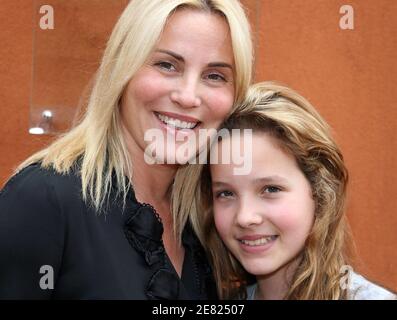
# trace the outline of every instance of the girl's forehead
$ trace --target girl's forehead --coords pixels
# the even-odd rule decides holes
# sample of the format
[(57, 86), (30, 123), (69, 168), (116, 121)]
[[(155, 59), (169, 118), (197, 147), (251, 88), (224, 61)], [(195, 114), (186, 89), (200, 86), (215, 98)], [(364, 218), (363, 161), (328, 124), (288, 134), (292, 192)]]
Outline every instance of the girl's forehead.
[(224, 176), (229, 175), (234, 176), (235, 179), (244, 179), (243, 175), (239, 176), (232, 173), (234, 169), (244, 166), (247, 168), (253, 168), (245, 174), (251, 178), (255, 178), (259, 174), (269, 176), (294, 176), (303, 174), (300, 169), (295, 158), (291, 153), (287, 151), (282, 141), (272, 136), (271, 134), (262, 132), (254, 132), (247, 136), (242, 132), (239, 134), (233, 134), (227, 137), (222, 138), (222, 140), (215, 144), (211, 151), (211, 173), (214, 175), (220, 175)]

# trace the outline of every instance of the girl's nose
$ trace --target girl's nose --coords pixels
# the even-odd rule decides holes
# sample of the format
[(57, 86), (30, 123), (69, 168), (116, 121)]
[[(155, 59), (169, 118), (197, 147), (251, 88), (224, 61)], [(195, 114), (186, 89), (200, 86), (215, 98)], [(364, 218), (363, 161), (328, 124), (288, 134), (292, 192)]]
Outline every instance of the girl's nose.
[(247, 199), (244, 199), (238, 209), (236, 220), (237, 224), (241, 227), (246, 228), (256, 225), (260, 225), (263, 221), (264, 217), (263, 212), (263, 207), (256, 204), (254, 202)]

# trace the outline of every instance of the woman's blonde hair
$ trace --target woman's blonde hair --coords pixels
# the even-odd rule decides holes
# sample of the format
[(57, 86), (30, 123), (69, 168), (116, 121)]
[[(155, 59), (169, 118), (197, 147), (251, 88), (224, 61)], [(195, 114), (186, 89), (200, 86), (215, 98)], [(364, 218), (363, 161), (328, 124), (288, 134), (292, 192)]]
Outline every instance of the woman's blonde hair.
[[(285, 299), (346, 299), (346, 292), (340, 288), (341, 267), (346, 264), (349, 251), (345, 249), (346, 238), (350, 237), (344, 213), (346, 190), (348, 175), (341, 153), (331, 136), (329, 126), (307, 100), (291, 89), (273, 82), (262, 82), (251, 87), (245, 101), (221, 127), (227, 129), (253, 129), (253, 132), (264, 132), (276, 138), (282, 147), (294, 156), (300, 168), (310, 183), (315, 204), (315, 221), (302, 253), (302, 258)], [(194, 228), (210, 256), (218, 286), (219, 295), (223, 298), (231, 298), (245, 295), (245, 282), (248, 276), (239, 263), (230, 253), (222, 242), (215, 228), (212, 207), (211, 178), (208, 165), (191, 165), (186, 168), (185, 174), (179, 173), (176, 178), (174, 188), (174, 210), (183, 210), (188, 214)]]
[(131, 161), (120, 128), (119, 101), (128, 83), (143, 65), (153, 50), (169, 18), (175, 11), (183, 8), (197, 10), (221, 15), (229, 24), (235, 61), (235, 100), (236, 104), (242, 100), (248, 88), (251, 78), (253, 54), (249, 23), (239, 0), (132, 0), (124, 11), (115, 27), (109, 40), (88, 101), (87, 110), (80, 123), (45, 149), (35, 154), (23, 162), (16, 170), (19, 171), (30, 164), (40, 162), (42, 167), (47, 168), (51, 167), (61, 174), (68, 173), (73, 166), (80, 162), (79, 169), (82, 181), (82, 191), (83, 199), (94, 206), (97, 210), (101, 208), (112, 187), (112, 174), (116, 178), (117, 190), (124, 195), (124, 201), (130, 185), (128, 180), (131, 175)]

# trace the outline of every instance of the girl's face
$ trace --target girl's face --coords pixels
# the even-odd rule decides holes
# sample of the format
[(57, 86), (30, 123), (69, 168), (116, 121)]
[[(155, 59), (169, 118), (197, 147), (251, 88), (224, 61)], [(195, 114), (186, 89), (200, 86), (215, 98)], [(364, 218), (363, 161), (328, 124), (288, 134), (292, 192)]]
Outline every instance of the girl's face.
[[(183, 9), (175, 12), (170, 18), (153, 52), (149, 57), (146, 64), (138, 71), (129, 83), (123, 96), (121, 106), (121, 117), (128, 144), (136, 146), (143, 151), (150, 145), (156, 145), (157, 149), (150, 153), (160, 162), (167, 163), (181, 144), (189, 139), (195, 142), (196, 147), (188, 152), (187, 158), (194, 156), (200, 147), (196, 140), (200, 129), (216, 129), (231, 110), (234, 100), (234, 58), (231, 39), (228, 25), (224, 18), (217, 15), (188, 9)], [(156, 129), (163, 137), (167, 139), (165, 144), (160, 146), (145, 138), (145, 133), (149, 133), (149, 129)]]
[[(257, 276), (268, 275), (283, 269), (298, 257), (303, 248), (314, 221), (315, 204), (311, 192), (311, 186), (298, 166), (294, 157), (279, 147), (279, 141), (265, 133), (254, 133), (252, 143), (252, 170), (248, 175), (240, 176), (233, 176), (234, 164), (221, 164), (211, 165), (212, 186), (215, 224), (220, 236), (228, 248), (248, 272)], [(225, 140), (219, 143), (218, 149), (228, 153), (232, 151), (230, 145), (230, 139), (240, 139), (232, 136), (229, 140)]]

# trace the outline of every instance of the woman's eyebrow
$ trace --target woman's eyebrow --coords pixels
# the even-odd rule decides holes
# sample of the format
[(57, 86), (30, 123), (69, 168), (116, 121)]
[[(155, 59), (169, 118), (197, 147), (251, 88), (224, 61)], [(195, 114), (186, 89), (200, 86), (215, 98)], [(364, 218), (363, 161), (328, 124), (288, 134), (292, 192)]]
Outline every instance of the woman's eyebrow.
[(215, 67), (226, 68), (230, 68), (232, 71), (233, 69), (232, 65), (228, 64), (229, 63), (219, 62), (212, 62), (214, 63), (210, 63), (206, 66), (211, 67)]
[[(177, 60), (183, 62), (185, 62), (185, 59), (180, 55), (172, 51), (163, 49), (157, 49), (156, 52), (163, 53), (171, 56)], [(223, 62), (212, 62), (207, 65), (207, 67), (215, 68), (213, 67), (225, 68), (229, 68), (232, 70), (233, 70), (233, 66), (230, 64)]]
[(156, 52), (158, 52), (162, 53), (167, 54), (173, 57), (177, 60), (183, 62), (185, 61), (184, 58), (180, 55), (172, 51), (168, 50), (161, 49), (157, 49)]

